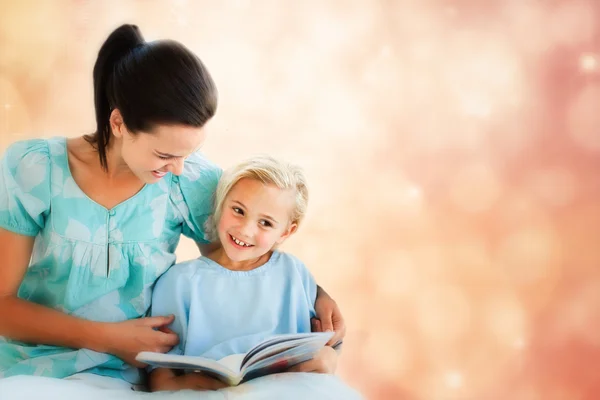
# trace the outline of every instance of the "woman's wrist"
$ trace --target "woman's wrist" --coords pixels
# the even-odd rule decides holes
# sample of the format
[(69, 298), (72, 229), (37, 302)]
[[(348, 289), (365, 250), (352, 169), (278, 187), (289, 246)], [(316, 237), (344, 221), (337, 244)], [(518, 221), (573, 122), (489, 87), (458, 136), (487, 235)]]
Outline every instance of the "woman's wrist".
[(113, 323), (90, 321), (85, 321), (82, 329), (83, 331), (83, 335), (81, 335), (81, 339), (80, 348), (86, 348), (103, 353), (112, 353), (114, 349), (112, 345), (113, 342), (112, 337), (112, 329), (114, 325)]

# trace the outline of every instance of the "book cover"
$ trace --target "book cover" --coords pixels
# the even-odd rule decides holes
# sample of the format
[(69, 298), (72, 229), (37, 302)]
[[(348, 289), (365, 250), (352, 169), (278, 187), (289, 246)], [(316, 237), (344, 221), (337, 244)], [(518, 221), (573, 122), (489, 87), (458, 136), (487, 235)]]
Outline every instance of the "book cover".
[(312, 359), (330, 339), (334, 332), (318, 332), (317, 333), (289, 334), (273, 336), (257, 344), (246, 353), (231, 355), (219, 360), (215, 360), (196, 356), (163, 354), (150, 352), (142, 352), (137, 355), (136, 360), (157, 367), (201, 372), (214, 377), (230, 385), (236, 385), (254, 378), (284, 371), (295, 365)]

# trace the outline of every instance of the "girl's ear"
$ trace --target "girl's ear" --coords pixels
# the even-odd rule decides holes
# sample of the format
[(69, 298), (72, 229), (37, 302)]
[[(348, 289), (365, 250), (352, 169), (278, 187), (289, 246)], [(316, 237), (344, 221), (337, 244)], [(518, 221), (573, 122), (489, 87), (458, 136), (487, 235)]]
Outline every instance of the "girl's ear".
[(286, 230), (277, 241), (276, 244), (278, 245), (282, 243), (290, 236), (294, 233), (295, 233), (298, 227), (297, 222), (296, 224), (295, 222), (290, 224)]

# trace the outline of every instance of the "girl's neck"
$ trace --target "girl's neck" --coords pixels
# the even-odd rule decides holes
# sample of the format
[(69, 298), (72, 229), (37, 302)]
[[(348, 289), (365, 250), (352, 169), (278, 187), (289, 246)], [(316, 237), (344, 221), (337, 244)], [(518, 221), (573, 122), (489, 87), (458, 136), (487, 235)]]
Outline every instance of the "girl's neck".
[(247, 260), (239, 261), (234, 261), (229, 258), (223, 247), (220, 247), (206, 256), (208, 258), (222, 266), (224, 268), (234, 271), (250, 271), (258, 268), (268, 262), (273, 252), (272, 250), (268, 252), (259, 257)]

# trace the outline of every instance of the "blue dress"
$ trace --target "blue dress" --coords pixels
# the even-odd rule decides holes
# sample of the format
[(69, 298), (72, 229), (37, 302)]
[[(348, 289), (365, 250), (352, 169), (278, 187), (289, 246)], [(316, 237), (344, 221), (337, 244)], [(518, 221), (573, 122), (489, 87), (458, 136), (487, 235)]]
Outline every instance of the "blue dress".
[[(90, 199), (76, 184), (70, 172), (67, 155), (66, 138), (17, 142), (8, 148), (0, 165), (0, 227), (19, 234), (36, 237), (30, 264), (18, 292), (20, 298), (52, 308), (68, 314), (93, 321), (114, 322), (137, 318), (146, 315), (149, 310), (154, 282), (176, 262), (175, 250), (182, 234), (200, 243), (207, 243), (204, 224), (212, 209), (212, 197), (222, 171), (198, 152), (187, 158), (182, 176), (168, 174), (157, 183), (145, 185), (137, 194), (109, 210)], [(61, 378), (82, 372), (94, 373), (127, 380), (132, 383), (140, 383), (139, 371), (114, 356), (85, 349), (78, 350), (46, 345), (30, 345), (0, 337), (0, 378), (19, 374), (38, 375)]]
[(205, 357), (217, 360), (230, 355), (245, 353), (261, 341), (275, 335), (293, 333), (311, 333), (311, 318), (315, 316), (316, 284), (310, 272), (300, 260), (289, 254), (275, 251), (264, 265), (249, 271), (231, 271), (206, 257), (184, 262), (173, 267), (159, 279), (153, 294), (152, 315), (175, 314), (175, 319), (170, 328), (179, 335), (180, 341), (169, 353)]

